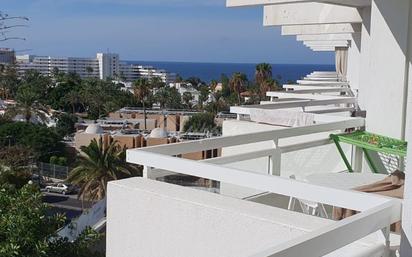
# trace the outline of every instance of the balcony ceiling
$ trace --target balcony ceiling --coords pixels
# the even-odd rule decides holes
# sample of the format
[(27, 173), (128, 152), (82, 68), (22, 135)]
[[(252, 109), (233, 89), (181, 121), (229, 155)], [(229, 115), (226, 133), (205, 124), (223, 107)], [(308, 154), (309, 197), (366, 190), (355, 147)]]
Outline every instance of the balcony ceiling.
[(268, 5), (281, 4), (296, 3), (315, 2), (333, 4), (347, 6), (357, 7), (361, 7), (370, 6), (371, 4), (371, 0), (321, 0), (317, 1), (299, 0), (227, 0), (227, 7), (236, 7), (247, 6)]

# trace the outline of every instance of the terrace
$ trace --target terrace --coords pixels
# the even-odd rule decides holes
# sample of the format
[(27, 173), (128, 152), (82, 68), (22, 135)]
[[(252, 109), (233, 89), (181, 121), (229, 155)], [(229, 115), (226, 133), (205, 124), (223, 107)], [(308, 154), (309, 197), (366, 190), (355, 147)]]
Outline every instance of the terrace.
[[(162, 243), (162, 247), (157, 249), (150, 243), (139, 250), (150, 256), (158, 256), (169, 252), (173, 256), (210, 256), (218, 253), (224, 256), (324, 256), (371, 256), (369, 254), (389, 254), (391, 245), (399, 245), (399, 236), (389, 234), (389, 225), (400, 220), (401, 201), (343, 189), (339, 189), (288, 179), (292, 173), (287, 166), (309, 152), (316, 152), (319, 156), (316, 164), (306, 163), (293, 167), (300, 172), (292, 175), (304, 175), (302, 169), (322, 169), (325, 173), (329, 167), (334, 166), (333, 172), (344, 172), (344, 167), (339, 164), (338, 152), (329, 137), (329, 133), (341, 133), (348, 129), (361, 128), (365, 126), (365, 118), (352, 118), (347, 115), (314, 114), (313, 124), (294, 127), (257, 124), (249, 119), (251, 109), (262, 108), (261, 111), (308, 107), (307, 101), (290, 101), (287, 94), (276, 94), (276, 97), (286, 96), (281, 103), (249, 107), (233, 107), (231, 111), (239, 115), (238, 121), (232, 121), (226, 127), (236, 126), (237, 135), (228, 135), (222, 137), (184, 143), (129, 150), (127, 157), (128, 162), (145, 165), (145, 178), (111, 183), (108, 201), (108, 240), (113, 241), (119, 240), (120, 233), (127, 233), (124, 227), (116, 223), (121, 221), (114, 218), (110, 225), (110, 217), (125, 217), (119, 214), (125, 211), (121, 204), (123, 195), (118, 190), (126, 192), (131, 196), (136, 193), (138, 199), (133, 198), (133, 206), (147, 206), (149, 197), (152, 215), (150, 224), (163, 229), (149, 232), (142, 222), (135, 221), (127, 226), (133, 231), (144, 228), (143, 238), (137, 236), (146, 243), (158, 240), (159, 235), (170, 237), (179, 236), (182, 240), (173, 241), (172, 245)], [(263, 219), (270, 230), (271, 237), (266, 238), (259, 225), (252, 225), (238, 221), (235, 226), (246, 226), (250, 231), (239, 230), (237, 235), (226, 239), (225, 244), (220, 244), (222, 234), (234, 232), (228, 230), (232, 224), (221, 224), (222, 227), (207, 226), (200, 228), (205, 236), (200, 236), (195, 229), (185, 229), (192, 221), (199, 224), (223, 217), (218, 214), (212, 215), (207, 212), (216, 208), (228, 213), (235, 212), (239, 215), (252, 215), (253, 219)], [(303, 211), (297, 212), (288, 211), (284, 203), (290, 198), (320, 203), (326, 206), (337, 206), (360, 211), (361, 213), (343, 221), (334, 221), (309, 215)], [(219, 195), (203, 192), (195, 192), (190, 188), (164, 185), (156, 180), (171, 174), (180, 174), (193, 176), (220, 182)], [(217, 148), (223, 148), (223, 156), (198, 162), (179, 158), (183, 154)], [(331, 102), (312, 99), (310, 107), (340, 113), (343, 111), (330, 108)], [(242, 133), (242, 126), (250, 127), (254, 125), (266, 127), (264, 132)], [(348, 102), (342, 102), (335, 96), (330, 96), (334, 107), (345, 106)], [(359, 169), (362, 165), (362, 154), (353, 159), (353, 165)], [(262, 240), (259, 245), (250, 245), (253, 236)], [(190, 237), (197, 237), (202, 246), (190, 240), (191, 247), (187, 246)], [(185, 220), (179, 217), (183, 214), (181, 208), (185, 208)], [(185, 233), (181, 235), (175, 229), (183, 229)], [(350, 157), (353, 149), (349, 148), (346, 151)], [(107, 253), (115, 255), (117, 245), (113, 251)], [(276, 92), (268, 92), (268, 96), (273, 96)], [(206, 214), (197, 213), (199, 205), (203, 207), (198, 211)], [(215, 233), (218, 237), (210, 238)], [(168, 202), (167, 206), (163, 205), (164, 201)]]
[[(412, 1), (404, 0), (398, 2), (349, 0), (345, 1), (228, 0), (228, 6), (264, 5), (264, 24), (268, 26), (282, 26), (282, 34), (295, 35), (314, 51), (337, 51), (337, 61), (348, 62), (348, 67), (337, 67), (338, 72), (315, 72), (298, 81), (296, 85), (284, 85), (285, 92), (267, 92), (271, 100), (255, 106), (234, 106), (230, 112), (237, 114), (238, 120), (223, 122), (223, 137), (129, 150), (126, 161), (145, 166), (145, 177), (113, 182), (109, 183), (107, 222), (107, 256), (291, 256), (397, 256), (412, 256), (412, 251), (408, 239), (411, 234), (409, 166), (405, 169), (406, 177), (405, 201), (351, 190), (361, 184), (372, 183), (382, 179), (382, 175), (372, 174), (359, 146), (344, 145), (340, 153), (330, 136), (362, 129), (404, 140), (409, 138), (410, 104), (407, 93), (411, 80), (412, 27), (410, 20), (412, 9)], [(187, 175), (219, 182), (216, 192), (206, 192), (158, 181), (171, 174)], [(222, 148), (222, 157), (199, 161), (194, 161), (181, 158), (182, 154)], [(332, 206), (359, 211), (357, 215), (338, 221), (329, 219)], [(403, 219), (401, 235), (391, 233), (389, 226)], [(355, 173), (350, 173), (340, 154), (346, 156)], [(408, 30), (399, 32), (402, 23), (410, 24)], [(342, 47), (346, 48), (346, 59), (339, 54)], [(382, 54), (379, 46), (384, 47), (391, 55)], [(300, 208), (292, 208), (295, 202), (300, 202)], [(384, 87), (391, 81), (391, 91)], [(361, 37), (362, 48), (356, 43)], [(384, 38), (384, 45), (378, 43)], [(398, 169), (405, 168), (399, 163)], [(356, 71), (360, 67), (363, 72)]]

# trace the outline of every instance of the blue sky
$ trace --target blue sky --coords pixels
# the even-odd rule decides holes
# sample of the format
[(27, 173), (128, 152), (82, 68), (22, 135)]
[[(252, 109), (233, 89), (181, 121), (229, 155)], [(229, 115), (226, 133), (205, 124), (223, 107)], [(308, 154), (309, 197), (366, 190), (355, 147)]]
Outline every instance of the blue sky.
[(225, 0), (2, 0), (1, 10), (11, 15), (22, 15), (30, 17), (29, 28), (17, 29), (11, 33), (28, 38), (26, 42), (10, 41), (0, 45), (22, 49), (32, 49), (31, 54), (44, 55), (89, 57), (100, 51), (109, 51), (119, 53), (124, 60), (166, 61), (255, 63), (259, 62), (288, 63), (333, 64), (333, 55), (329, 53), (314, 53), (296, 41), (294, 37), (281, 37), (279, 27), (263, 27), (262, 8), (225, 8)]

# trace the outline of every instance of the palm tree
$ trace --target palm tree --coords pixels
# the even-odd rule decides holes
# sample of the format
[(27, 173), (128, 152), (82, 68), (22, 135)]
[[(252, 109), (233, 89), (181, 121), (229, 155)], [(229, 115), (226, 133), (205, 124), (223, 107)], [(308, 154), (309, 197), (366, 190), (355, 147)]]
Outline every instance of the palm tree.
[(170, 95), (169, 93), (170, 89), (166, 88), (162, 88), (158, 90), (155, 95), (155, 99), (159, 104), (161, 109), (165, 109), (168, 101), (169, 98), (170, 100)]
[(259, 87), (260, 95), (262, 97), (264, 97), (266, 93), (270, 88), (270, 83), (268, 83), (268, 80), (272, 79), (272, 67), (270, 64), (266, 63), (261, 63), (256, 66), (255, 76), (255, 80)]
[(137, 99), (142, 102), (143, 107), (144, 111), (144, 128), (146, 131), (147, 127), (147, 122), (146, 107), (145, 102), (147, 98), (150, 94), (151, 90), (150, 89), (150, 83), (148, 79), (144, 78), (141, 78), (134, 82), (133, 88), (134, 94)]
[(106, 196), (107, 190), (107, 182), (140, 175), (142, 171), (140, 167), (136, 167), (129, 164), (125, 161), (126, 153), (126, 148), (121, 148), (117, 142), (113, 142), (106, 147), (103, 144), (102, 139), (99, 140), (93, 139), (89, 146), (80, 147), (83, 154), (80, 155), (80, 159), (78, 164), (71, 172), (68, 179), (69, 182), (80, 187), (79, 198), (83, 200), (87, 199), (91, 201), (101, 200)]
[(39, 97), (30, 87), (26, 87), (22, 86), (18, 90), (16, 98), (16, 105), (8, 108), (6, 113), (8, 117), (12, 119), (18, 115), (22, 115), (27, 123), (29, 123), (32, 117), (38, 117), (41, 121), (46, 122), (47, 118), (46, 114), (48, 114), (47, 108), (38, 102)]
[(244, 88), (244, 84), (247, 82), (247, 78), (245, 74), (238, 72), (233, 74), (231, 79), (229, 83), (230, 83), (230, 86), (231, 90), (237, 94), (239, 106), (241, 103), (241, 99), (240, 95)]
[(10, 97), (14, 96), (18, 85), (18, 77), (16, 68), (15, 64), (10, 64), (6, 65), (4, 64), (0, 64), (0, 96), (5, 99), (7, 99)]
[(73, 115), (76, 111), (76, 106), (81, 102), (81, 98), (80, 94), (76, 91), (73, 90), (71, 91), (65, 95), (64, 100), (64, 101), (70, 105), (71, 105), (72, 109), (72, 111)]
[(165, 86), (165, 84), (162, 79), (162, 78), (158, 76), (155, 76), (150, 79), (150, 81), (151, 87), (155, 89), (159, 89)]

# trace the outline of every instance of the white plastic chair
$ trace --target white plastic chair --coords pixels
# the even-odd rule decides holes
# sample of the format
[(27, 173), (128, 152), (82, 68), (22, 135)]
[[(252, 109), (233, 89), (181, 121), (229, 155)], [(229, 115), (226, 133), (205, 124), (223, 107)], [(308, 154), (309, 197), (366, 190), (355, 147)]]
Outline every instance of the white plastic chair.
[[(303, 213), (308, 215), (317, 216), (324, 218), (329, 218), (325, 208), (323, 204), (305, 200), (292, 197), (291, 196), (289, 202), (288, 206), (288, 210), (293, 211), (295, 211), (296, 205), (297, 201), (298, 202), (300, 206)], [(293, 175), (289, 178), (296, 180), (296, 176)]]

